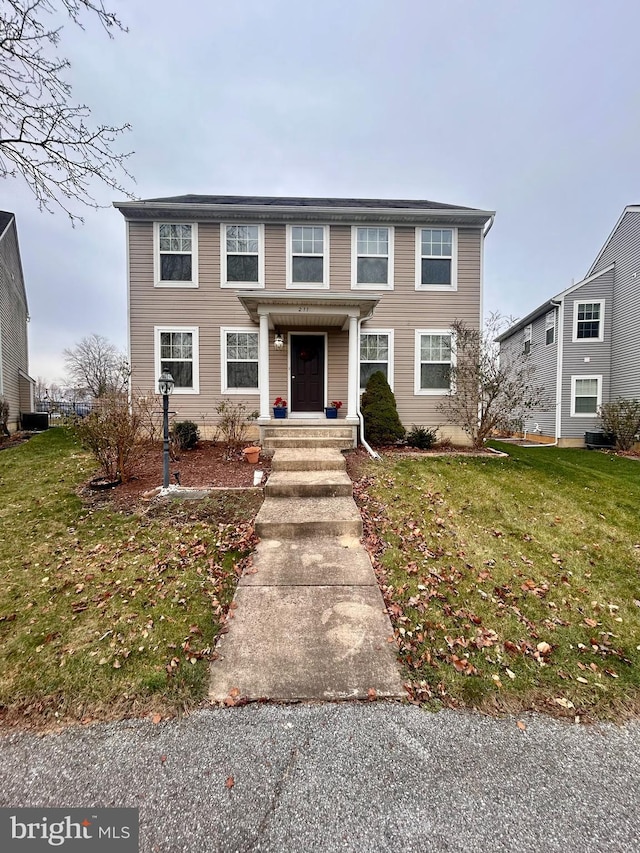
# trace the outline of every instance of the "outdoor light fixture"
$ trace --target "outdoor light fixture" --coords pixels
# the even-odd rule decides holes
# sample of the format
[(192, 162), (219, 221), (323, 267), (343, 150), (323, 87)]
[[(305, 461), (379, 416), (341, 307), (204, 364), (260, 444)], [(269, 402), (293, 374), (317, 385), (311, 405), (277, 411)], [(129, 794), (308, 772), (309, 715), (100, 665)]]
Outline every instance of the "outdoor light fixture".
[(282, 350), (284, 347), (284, 342), (282, 334), (276, 332), (274, 340), (274, 348), (277, 350)]
[(168, 488), (169, 484), (169, 407), (169, 396), (173, 391), (175, 383), (171, 374), (164, 370), (158, 380), (158, 388), (159, 392), (163, 397), (163, 488)]

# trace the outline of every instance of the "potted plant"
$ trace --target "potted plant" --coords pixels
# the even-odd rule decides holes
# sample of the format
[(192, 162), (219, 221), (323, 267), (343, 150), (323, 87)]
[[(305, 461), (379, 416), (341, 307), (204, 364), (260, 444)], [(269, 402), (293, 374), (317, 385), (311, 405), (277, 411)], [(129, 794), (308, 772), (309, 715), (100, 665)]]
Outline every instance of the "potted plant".
[(278, 396), (275, 400), (273, 406), (273, 410), (274, 418), (279, 419), (283, 419), (287, 417), (287, 402), (283, 398)]
[(254, 446), (249, 446), (243, 449), (243, 453), (247, 462), (250, 464), (257, 464), (259, 460), (259, 455), (261, 450), (260, 446)]
[(342, 401), (336, 400), (332, 401), (330, 406), (325, 407), (325, 413), (327, 419), (336, 419), (338, 415), (338, 411), (342, 406)]

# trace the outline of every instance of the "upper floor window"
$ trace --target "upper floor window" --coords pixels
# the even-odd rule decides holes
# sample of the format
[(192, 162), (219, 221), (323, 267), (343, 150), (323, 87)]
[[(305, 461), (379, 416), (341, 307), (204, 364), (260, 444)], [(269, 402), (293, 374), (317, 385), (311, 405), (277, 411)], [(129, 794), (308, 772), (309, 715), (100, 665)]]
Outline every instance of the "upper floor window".
[(258, 389), (259, 332), (242, 328), (221, 328), (221, 335), (222, 393), (255, 393)]
[(381, 370), (393, 390), (393, 330), (368, 330), (362, 332), (360, 338), (360, 387), (361, 391), (365, 389), (368, 380), (373, 373)]
[(529, 354), (531, 350), (532, 334), (532, 325), (530, 324), (524, 327), (524, 354)]
[(574, 313), (573, 336), (574, 341), (584, 340), (599, 341), (603, 341), (604, 323), (604, 300), (587, 302), (574, 301)]
[(245, 287), (255, 288), (264, 287), (264, 231), (262, 225), (236, 225), (222, 224), (221, 229), (221, 286), (238, 288)]
[(329, 288), (329, 226), (287, 226), (287, 287)]
[(545, 341), (546, 345), (554, 344), (555, 338), (556, 313), (553, 309), (552, 311), (546, 313), (545, 322)]
[(451, 390), (451, 370), (454, 359), (452, 343), (452, 333), (448, 330), (416, 330), (415, 394), (445, 394)]
[(457, 289), (457, 230), (452, 228), (416, 228), (416, 289), (453, 290)]
[(169, 371), (175, 382), (174, 393), (199, 393), (198, 343), (199, 331), (197, 327), (179, 327), (155, 327), (155, 370), (157, 378), (163, 371)]
[(180, 223), (154, 223), (154, 250), (155, 282), (156, 286), (198, 286), (197, 261), (197, 225)]
[(388, 227), (352, 227), (352, 287), (359, 287), (375, 289), (393, 288), (393, 229)]

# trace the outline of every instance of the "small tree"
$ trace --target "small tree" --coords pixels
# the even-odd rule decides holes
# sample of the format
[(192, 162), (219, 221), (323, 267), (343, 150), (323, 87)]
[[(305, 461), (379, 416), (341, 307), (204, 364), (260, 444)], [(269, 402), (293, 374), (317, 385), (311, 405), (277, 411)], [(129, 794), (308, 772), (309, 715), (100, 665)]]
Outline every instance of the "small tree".
[(72, 427), (82, 445), (93, 454), (101, 469), (105, 479), (112, 481), (120, 479), (124, 482), (130, 479), (134, 472), (136, 456), (140, 446), (140, 432), (141, 418), (136, 408), (131, 408), (126, 398), (120, 394), (112, 393), (102, 398), (100, 402), (86, 417), (77, 419)]
[(612, 434), (615, 438), (616, 446), (619, 450), (627, 451), (632, 448), (636, 437), (640, 432), (640, 401), (633, 399), (618, 399), (617, 401), (603, 404), (600, 409), (599, 415), (605, 432)]
[(382, 371), (376, 371), (369, 378), (361, 402), (361, 406), (365, 427), (365, 438), (373, 445), (378, 445), (392, 444), (404, 438), (405, 430), (400, 421), (397, 410), (395, 397)]
[(72, 385), (86, 390), (95, 398), (126, 391), (130, 372), (125, 355), (118, 350), (115, 345), (102, 335), (93, 334), (84, 338), (72, 348), (64, 350), (65, 363)]
[(445, 415), (449, 423), (457, 425), (469, 436), (474, 447), (481, 447), (489, 436), (496, 430), (507, 428), (510, 423), (522, 417), (531, 409), (543, 405), (542, 389), (534, 383), (534, 366), (529, 358), (521, 353), (501, 361), (499, 347), (495, 340), (502, 326), (509, 321), (497, 314), (491, 314), (483, 331), (471, 327), (462, 321), (456, 320), (452, 325), (452, 345), (454, 356), (451, 367), (451, 391), (438, 406), (438, 410)]

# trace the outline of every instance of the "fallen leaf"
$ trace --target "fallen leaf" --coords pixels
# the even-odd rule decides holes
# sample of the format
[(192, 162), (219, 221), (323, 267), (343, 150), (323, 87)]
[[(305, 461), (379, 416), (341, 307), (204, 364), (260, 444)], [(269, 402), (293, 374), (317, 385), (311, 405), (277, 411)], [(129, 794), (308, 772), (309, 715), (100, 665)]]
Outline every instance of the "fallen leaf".
[(167, 756), (165, 755), (161, 755), (160, 758), (160, 763), (164, 765), (167, 759)]
[(373, 688), (369, 688), (367, 692), (368, 699), (371, 701), (375, 700), (377, 697), (377, 691)]
[(563, 697), (554, 698), (554, 702), (555, 702), (562, 707), (568, 709), (575, 707), (573, 703), (569, 700)]
[(159, 724), (161, 720), (162, 719), (161, 714), (157, 713), (153, 715), (152, 719), (152, 723), (155, 725)]
[(526, 724), (523, 721), (519, 720), (517, 722), (517, 726), (521, 731), (525, 731), (527, 727), (526, 728)]
[(590, 618), (585, 618), (584, 621), (585, 624), (590, 627), (593, 628), (597, 626), (597, 621)]
[(550, 653), (552, 647), (548, 643), (543, 641), (537, 644), (537, 649), (542, 655), (546, 655)]
[(515, 673), (508, 668), (505, 669), (506, 673), (510, 679), (514, 680), (516, 677)]
[(225, 785), (227, 789), (231, 789), (233, 788), (235, 784), (234, 777), (230, 776), (226, 779)]

